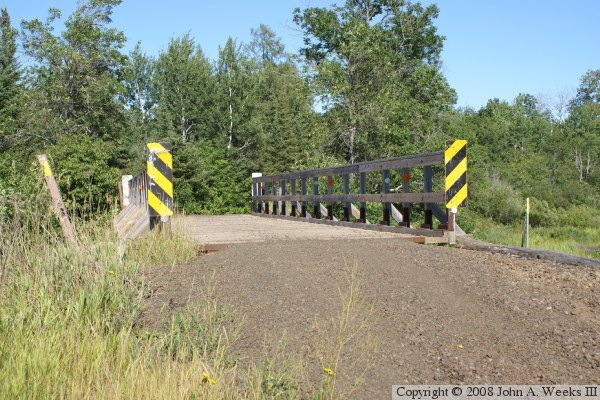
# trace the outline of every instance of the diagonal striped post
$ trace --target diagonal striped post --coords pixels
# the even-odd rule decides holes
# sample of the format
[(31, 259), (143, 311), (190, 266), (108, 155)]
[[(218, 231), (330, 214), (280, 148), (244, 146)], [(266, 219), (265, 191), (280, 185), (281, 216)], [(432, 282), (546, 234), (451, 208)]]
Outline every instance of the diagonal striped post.
[(168, 217), (173, 215), (173, 187), (172, 158), (171, 145), (164, 143), (147, 143), (148, 150), (147, 173), (148, 183), (147, 192), (148, 210), (150, 217), (150, 226), (151, 230), (159, 221), (165, 222), (168, 221)]
[(455, 216), (458, 207), (465, 206), (468, 192), (467, 177), (467, 140), (455, 140), (446, 143), (445, 157), (445, 187), (446, 207), (448, 210), (448, 220), (449, 244), (455, 244)]
[(467, 182), (467, 140), (456, 140), (448, 143), (445, 152), (445, 177), (446, 208), (451, 209), (460, 207), (466, 205), (466, 201), (468, 189)]

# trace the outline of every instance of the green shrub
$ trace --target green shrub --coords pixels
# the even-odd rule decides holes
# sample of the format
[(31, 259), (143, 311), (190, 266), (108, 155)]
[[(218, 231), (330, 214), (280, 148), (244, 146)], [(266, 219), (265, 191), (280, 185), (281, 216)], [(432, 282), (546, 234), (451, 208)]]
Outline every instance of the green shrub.
[(86, 205), (93, 210), (97, 208), (106, 209), (110, 207), (118, 193), (118, 180), (121, 173), (115, 165), (114, 156), (117, 152), (114, 144), (110, 144), (97, 139), (93, 139), (85, 135), (77, 134), (62, 137), (56, 145), (48, 149), (48, 153), (51, 157), (54, 165), (54, 173), (60, 188), (66, 206), (70, 209), (75, 208), (80, 210)]
[(576, 205), (564, 210), (562, 210), (557, 217), (557, 224), (582, 228), (589, 227), (595, 227), (600, 226), (600, 212), (598, 209), (585, 205)]
[(468, 208), (461, 208), (456, 215), (456, 222), (460, 227), (462, 229), (467, 233), (473, 233), (476, 229), (479, 224), (481, 217), (472, 210)]
[(485, 187), (478, 190), (477, 196), (473, 201), (473, 208), (485, 217), (491, 218), (495, 221), (504, 224), (512, 224), (518, 222), (522, 217), (524, 210), (524, 204), (521, 193), (505, 182), (498, 179), (493, 179), (488, 187)]
[(558, 211), (551, 205), (547, 201), (543, 200), (539, 200), (531, 196), (530, 201), (530, 207), (529, 222), (532, 227), (548, 227), (556, 225), (558, 221)]

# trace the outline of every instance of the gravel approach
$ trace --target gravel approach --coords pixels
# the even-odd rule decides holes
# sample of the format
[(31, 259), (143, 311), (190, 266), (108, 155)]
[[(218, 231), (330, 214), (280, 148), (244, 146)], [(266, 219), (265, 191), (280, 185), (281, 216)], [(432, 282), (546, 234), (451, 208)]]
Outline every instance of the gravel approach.
[[(344, 288), (349, 269), (354, 268), (366, 299), (373, 308), (369, 326), (378, 348), (369, 354), (374, 366), (366, 370), (363, 384), (350, 397), (360, 399), (390, 399), (393, 384), (600, 384), (600, 268), (567, 266), (550, 262), (448, 247), (419, 245), (398, 239), (384, 238), (297, 240), (233, 244), (218, 252), (201, 256), (187, 265), (148, 268), (145, 272), (152, 290), (143, 319), (146, 324), (157, 324), (159, 310), (171, 312), (202, 296), (203, 282), (211, 276), (214, 281), (217, 295), (244, 320), (241, 336), (234, 346), (242, 362), (255, 359), (263, 354), (265, 344), (276, 345), (285, 334), (286, 352), (304, 361), (308, 377), (315, 378), (324, 372), (314, 352), (315, 322), (339, 313), (338, 290)], [(346, 371), (342, 362), (338, 372), (341, 385), (359, 372), (355, 366)], [(345, 350), (344, 360), (356, 359), (364, 349), (350, 346)]]

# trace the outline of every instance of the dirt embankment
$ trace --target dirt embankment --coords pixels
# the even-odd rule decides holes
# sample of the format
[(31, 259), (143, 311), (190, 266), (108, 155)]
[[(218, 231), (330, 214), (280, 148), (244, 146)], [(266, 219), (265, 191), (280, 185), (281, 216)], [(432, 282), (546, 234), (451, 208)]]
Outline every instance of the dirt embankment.
[[(277, 343), (285, 332), (288, 352), (304, 359), (308, 375), (315, 376), (323, 372), (312, 345), (315, 335), (315, 322), (339, 313), (338, 288), (345, 285), (348, 268), (355, 267), (365, 295), (373, 306), (370, 327), (379, 348), (373, 355), (374, 367), (367, 371), (364, 384), (352, 398), (389, 398), (392, 384), (441, 384), (446, 383), (493, 384), (583, 384), (600, 383), (600, 268), (576, 267), (477, 251), (418, 245), (393, 239), (315, 241), (298, 240), (285, 242), (236, 244), (216, 253), (200, 257), (190, 264), (171, 268), (154, 268), (146, 271), (154, 291), (144, 318), (147, 324), (157, 323), (159, 310), (168, 312), (183, 306), (202, 294), (202, 280), (214, 274), (217, 294), (245, 319), (242, 335), (235, 348), (244, 360), (261, 356), (265, 343)], [(349, 347), (344, 355), (344, 361), (360, 355), (361, 349)], [(340, 374), (352, 375), (360, 371), (343, 371), (345, 361), (340, 364)]]

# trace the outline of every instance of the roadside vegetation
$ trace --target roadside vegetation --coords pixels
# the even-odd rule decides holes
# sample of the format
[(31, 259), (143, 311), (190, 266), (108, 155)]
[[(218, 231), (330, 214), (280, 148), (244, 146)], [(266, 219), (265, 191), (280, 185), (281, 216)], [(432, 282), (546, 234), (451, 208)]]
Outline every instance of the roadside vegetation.
[[(600, 70), (591, 64), (576, 90), (537, 98), (525, 92), (509, 102), (492, 98), (480, 109), (455, 107), (456, 93), (444, 77), (441, 56), (445, 38), (436, 31), (437, 6), (395, 1), (346, 2), (338, 7), (296, 9), (292, 17), (306, 42), (298, 54), (290, 54), (276, 32), (264, 24), (255, 28), (248, 43), (225, 37), (216, 60), (207, 59), (200, 44), (190, 34), (172, 38), (167, 48), (158, 54), (147, 54), (141, 42), (127, 55), (123, 50), (128, 34), (112, 24), (111, 17), (120, 0), (83, 0), (72, 14), (64, 17), (56, 8), (15, 28), (7, 11), (1, 10), (0, 29), (0, 199), (28, 196), (31, 179), (38, 173), (32, 163), (37, 153), (48, 153), (68, 208), (77, 211), (86, 203), (96, 212), (109, 209), (117, 194), (117, 180), (122, 173), (136, 174), (145, 164), (145, 142), (168, 141), (173, 145), (176, 208), (185, 213), (217, 214), (249, 212), (250, 206), (249, 176), (257, 170), (267, 174), (441, 150), (446, 140), (459, 138), (469, 140), (469, 207), (459, 213), (463, 228), (480, 238), (518, 245), (527, 197), (532, 200), (532, 245), (598, 257), (590, 248), (597, 244), (597, 211), (600, 207)], [(380, 178), (368, 182), (370, 192), (379, 192)], [(411, 183), (417, 190), (421, 184), (417, 176)], [(1, 213), (10, 213), (4, 204)]]
[[(0, 398), (76, 398), (213, 399), (330, 398), (342, 390), (331, 383), (337, 379), (323, 372), (323, 380), (307, 375), (304, 360), (290, 359), (285, 353), (285, 342), (266, 348), (262, 359), (241, 366), (232, 348), (243, 322), (243, 316), (235, 315), (216, 297), (209, 275), (204, 282), (203, 299), (174, 312), (162, 326), (146, 326), (140, 317), (151, 289), (140, 270), (147, 268), (186, 268), (185, 263), (197, 255), (197, 245), (167, 231), (156, 231), (141, 240), (122, 246), (111, 227), (111, 218), (76, 220), (77, 246), (64, 243), (42, 195), (28, 210), (0, 220)], [(368, 330), (367, 321), (362, 319), (362, 313), (367, 306), (359, 291), (359, 283), (353, 278), (348, 281), (349, 289), (341, 288), (339, 323), (316, 322), (323, 327), (315, 343), (320, 352), (334, 350), (336, 355), (331, 361), (328, 354), (322, 360), (337, 371), (342, 351), (348, 346), (356, 328), (360, 341)]]

